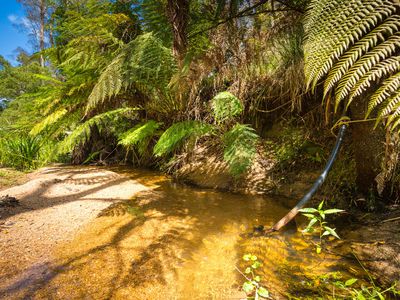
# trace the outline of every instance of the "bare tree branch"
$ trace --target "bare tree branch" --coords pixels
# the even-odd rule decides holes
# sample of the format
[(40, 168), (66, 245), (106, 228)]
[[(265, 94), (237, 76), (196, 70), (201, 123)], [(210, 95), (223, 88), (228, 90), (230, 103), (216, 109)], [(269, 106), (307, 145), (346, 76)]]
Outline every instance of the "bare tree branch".
[(245, 17), (252, 16), (265, 13), (271, 13), (280, 12), (295, 11), (300, 13), (304, 13), (304, 10), (300, 9), (300, 8), (289, 5), (285, 1), (279, 0), (275, 0), (286, 7), (285, 9), (272, 9), (264, 10), (256, 12), (248, 13), (247, 15), (247, 12), (251, 11), (264, 4), (268, 2), (268, 0), (260, 0), (260, 1), (253, 5), (249, 7), (244, 9), (235, 15), (229, 17), (225, 19), (220, 21), (213, 25), (203, 30), (201, 30), (190, 35), (189, 36), (188, 38), (191, 38), (210, 30), (214, 29), (218, 27), (223, 24), (235, 19)]

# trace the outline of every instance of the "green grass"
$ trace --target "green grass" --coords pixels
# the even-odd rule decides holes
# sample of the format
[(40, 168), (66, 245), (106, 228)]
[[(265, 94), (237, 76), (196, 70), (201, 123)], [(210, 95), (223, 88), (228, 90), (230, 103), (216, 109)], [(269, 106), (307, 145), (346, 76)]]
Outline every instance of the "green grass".
[(0, 190), (13, 186), (18, 185), (24, 183), (27, 179), (27, 174), (26, 172), (18, 171), (13, 169), (5, 168), (0, 168)]

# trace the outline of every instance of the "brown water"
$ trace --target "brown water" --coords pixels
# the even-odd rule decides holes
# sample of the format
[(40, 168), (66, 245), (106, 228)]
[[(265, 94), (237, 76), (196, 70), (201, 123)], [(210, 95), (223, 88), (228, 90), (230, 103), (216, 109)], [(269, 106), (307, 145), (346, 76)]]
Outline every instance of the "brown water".
[(352, 262), (338, 256), (323, 254), (317, 255), (312, 244), (306, 241), (294, 224), (282, 232), (268, 237), (248, 238), (244, 234), (250, 232), (255, 225), (262, 224), (270, 226), (288, 211), (281, 203), (288, 203), (287, 199), (246, 196), (192, 188), (177, 184), (166, 177), (156, 173), (136, 171), (131, 176), (146, 186), (151, 187), (150, 191), (142, 192), (130, 201), (113, 205), (82, 230), (72, 242), (61, 246), (55, 251), (56, 263), (52, 267), (51, 275), (37, 288), (36, 298), (51, 299), (240, 299), (245, 297), (240, 287), (244, 280), (235, 268), (245, 269), (241, 258), (244, 253), (255, 253), (264, 266), (259, 270), (263, 285), (269, 289), (274, 299), (288, 298), (289, 294), (303, 298), (307, 296), (314, 299), (315, 286), (310, 290), (308, 282), (325, 273), (335, 271), (358, 273)]

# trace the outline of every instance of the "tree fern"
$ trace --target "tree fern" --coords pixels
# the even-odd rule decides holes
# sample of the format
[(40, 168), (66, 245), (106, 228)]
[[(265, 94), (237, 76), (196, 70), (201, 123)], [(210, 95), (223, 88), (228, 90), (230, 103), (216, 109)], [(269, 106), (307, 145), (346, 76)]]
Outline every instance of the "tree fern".
[(197, 121), (182, 121), (174, 124), (165, 131), (161, 136), (159, 140), (155, 146), (153, 151), (155, 156), (163, 156), (172, 152), (185, 141), (190, 138), (194, 138), (199, 137), (208, 133), (212, 131), (213, 127), (211, 125), (207, 124)]
[(217, 122), (222, 122), (232, 118), (241, 114), (243, 110), (243, 106), (240, 100), (235, 96), (229, 92), (221, 92), (214, 97), (211, 101), (212, 108), (214, 117)]
[(61, 142), (58, 148), (58, 153), (63, 154), (67, 153), (73, 150), (75, 146), (76, 146), (85, 142), (90, 138), (92, 126), (96, 126), (101, 131), (103, 130), (114, 131), (114, 132), (119, 130), (121, 125), (121, 120), (129, 118), (134, 119), (137, 117), (137, 112), (138, 108), (121, 108), (114, 110), (110, 111), (97, 115), (84, 123), (78, 126), (68, 137)]
[(241, 124), (236, 124), (231, 130), (224, 134), (223, 138), (224, 144), (224, 159), (229, 165), (230, 171), (233, 175), (237, 176), (241, 174), (248, 169), (252, 162), (256, 154), (256, 145), (259, 138), (254, 129), (247, 125)]
[(160, 40), (149, 33), (140, 36), (125, 46), (111, 63), (107, 67), (101, 75), (88, 100), (87, 110), (92, 109), (109, 98), (116, 95), (121, 91), (122, 87), (126, 88), (131, 85), (135, 85), (138, 88), (142, 88), (144, 92), (150, 94), (155, 90), (162, 90), (166, 88), (176, 67), (175, 62), (171, 50), (163, 46)]
[(305, 73), (307, 78), (308, 86), (314, 89), (321, 79), (325, 77), (324, 92), (325, 96), (334, 90), (335, 96), (335, 106), (336, 110), (344, 100), (347, 109), (354, 99), (359, 96), (367, 89), (373, 87), (375, 91), (370, 100), (367, 115), (383, 104), (378, 111), (378, 120), (388, 116), (387, 125), (394, 125), (400, 113), (398, 106), (398, 93), (400, 86), (399, 76), (400, 66), (399, 54), (400, 46), (400, 3), (395, 0), (351, 0), (347, 1), (339, 0), (312, 0), (305, 21)]
[(78, 16), (69, 18), (65, 25), (74, 36), (63, 49), (64, 62), (60, 65), (65, 70), (75, 69), (82, 70), (89, 70), (87, 69), (101, 70), (109, 61), (111, 55), (125, 44), (116, 34), (119, 28), (130, 22), (130, 20), (125, 14), (110, 14), (106, 13), (98, 16), (90, 17)]
[(88, 99), (87, 111), (95, 107), (99, 104), (103, 102), (107, 99), (113, 96), (118, 94), (123, 86), (124, 80), (122, 72), (123, 64), (125, 59), (126, 53), (122, 53), (115, 58), (107, 67), (102, 73), (97, 83), (94, 87)]
[(155, 135), (162, 123), (159, 123), (153, 120), (147, 121), (149, 122), (139, 124), (133, 128), (126, 132), (121, 135), (119, 143), (127, 148), (135, 146), (138, 150), (141, 155), (145, 153), (148, 148), (149, 143), (152, 137)]

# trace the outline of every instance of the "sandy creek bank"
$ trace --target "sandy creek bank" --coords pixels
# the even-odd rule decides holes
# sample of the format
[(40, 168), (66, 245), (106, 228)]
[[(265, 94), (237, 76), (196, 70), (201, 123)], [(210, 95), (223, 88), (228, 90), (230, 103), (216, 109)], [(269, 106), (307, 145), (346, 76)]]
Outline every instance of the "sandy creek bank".
[[(11, 299), (242, 299), (245, 295), (239, 290), (243, 280), (235, 268), (245, 269), (240, 257), (245, 253), (255, 253), (264, 264), (259, 272), (274, 299), (286, 299), (289, 293), (298, 296), (309, 295), (307, 282), (320, 275), (338, 270), (348, 277), (361, 277), (366, 275), (354, 262), (344, 257), (329, 253), (318, 255), (293, 225), (281, 233), (267, 238), (243, 238), (243, 233), (249, 232), (254, 225), (261, 224), (271, 225), (288, 210), (281, 204), (285, 199), (241, 195), (191, 188), (177, 184), (165, 176), (155, 172), (114, 168), (56, 166), (42, 169), (30, 175), (30, 180), (22, 185), (0, 191), (0, 197), (7, 194), (17, 198), (21, 205), (15, 208), (0, 208), (0, 299)], [(338, 241), (335, 245), (338, 249), (345, 247), (343, 241)]]

